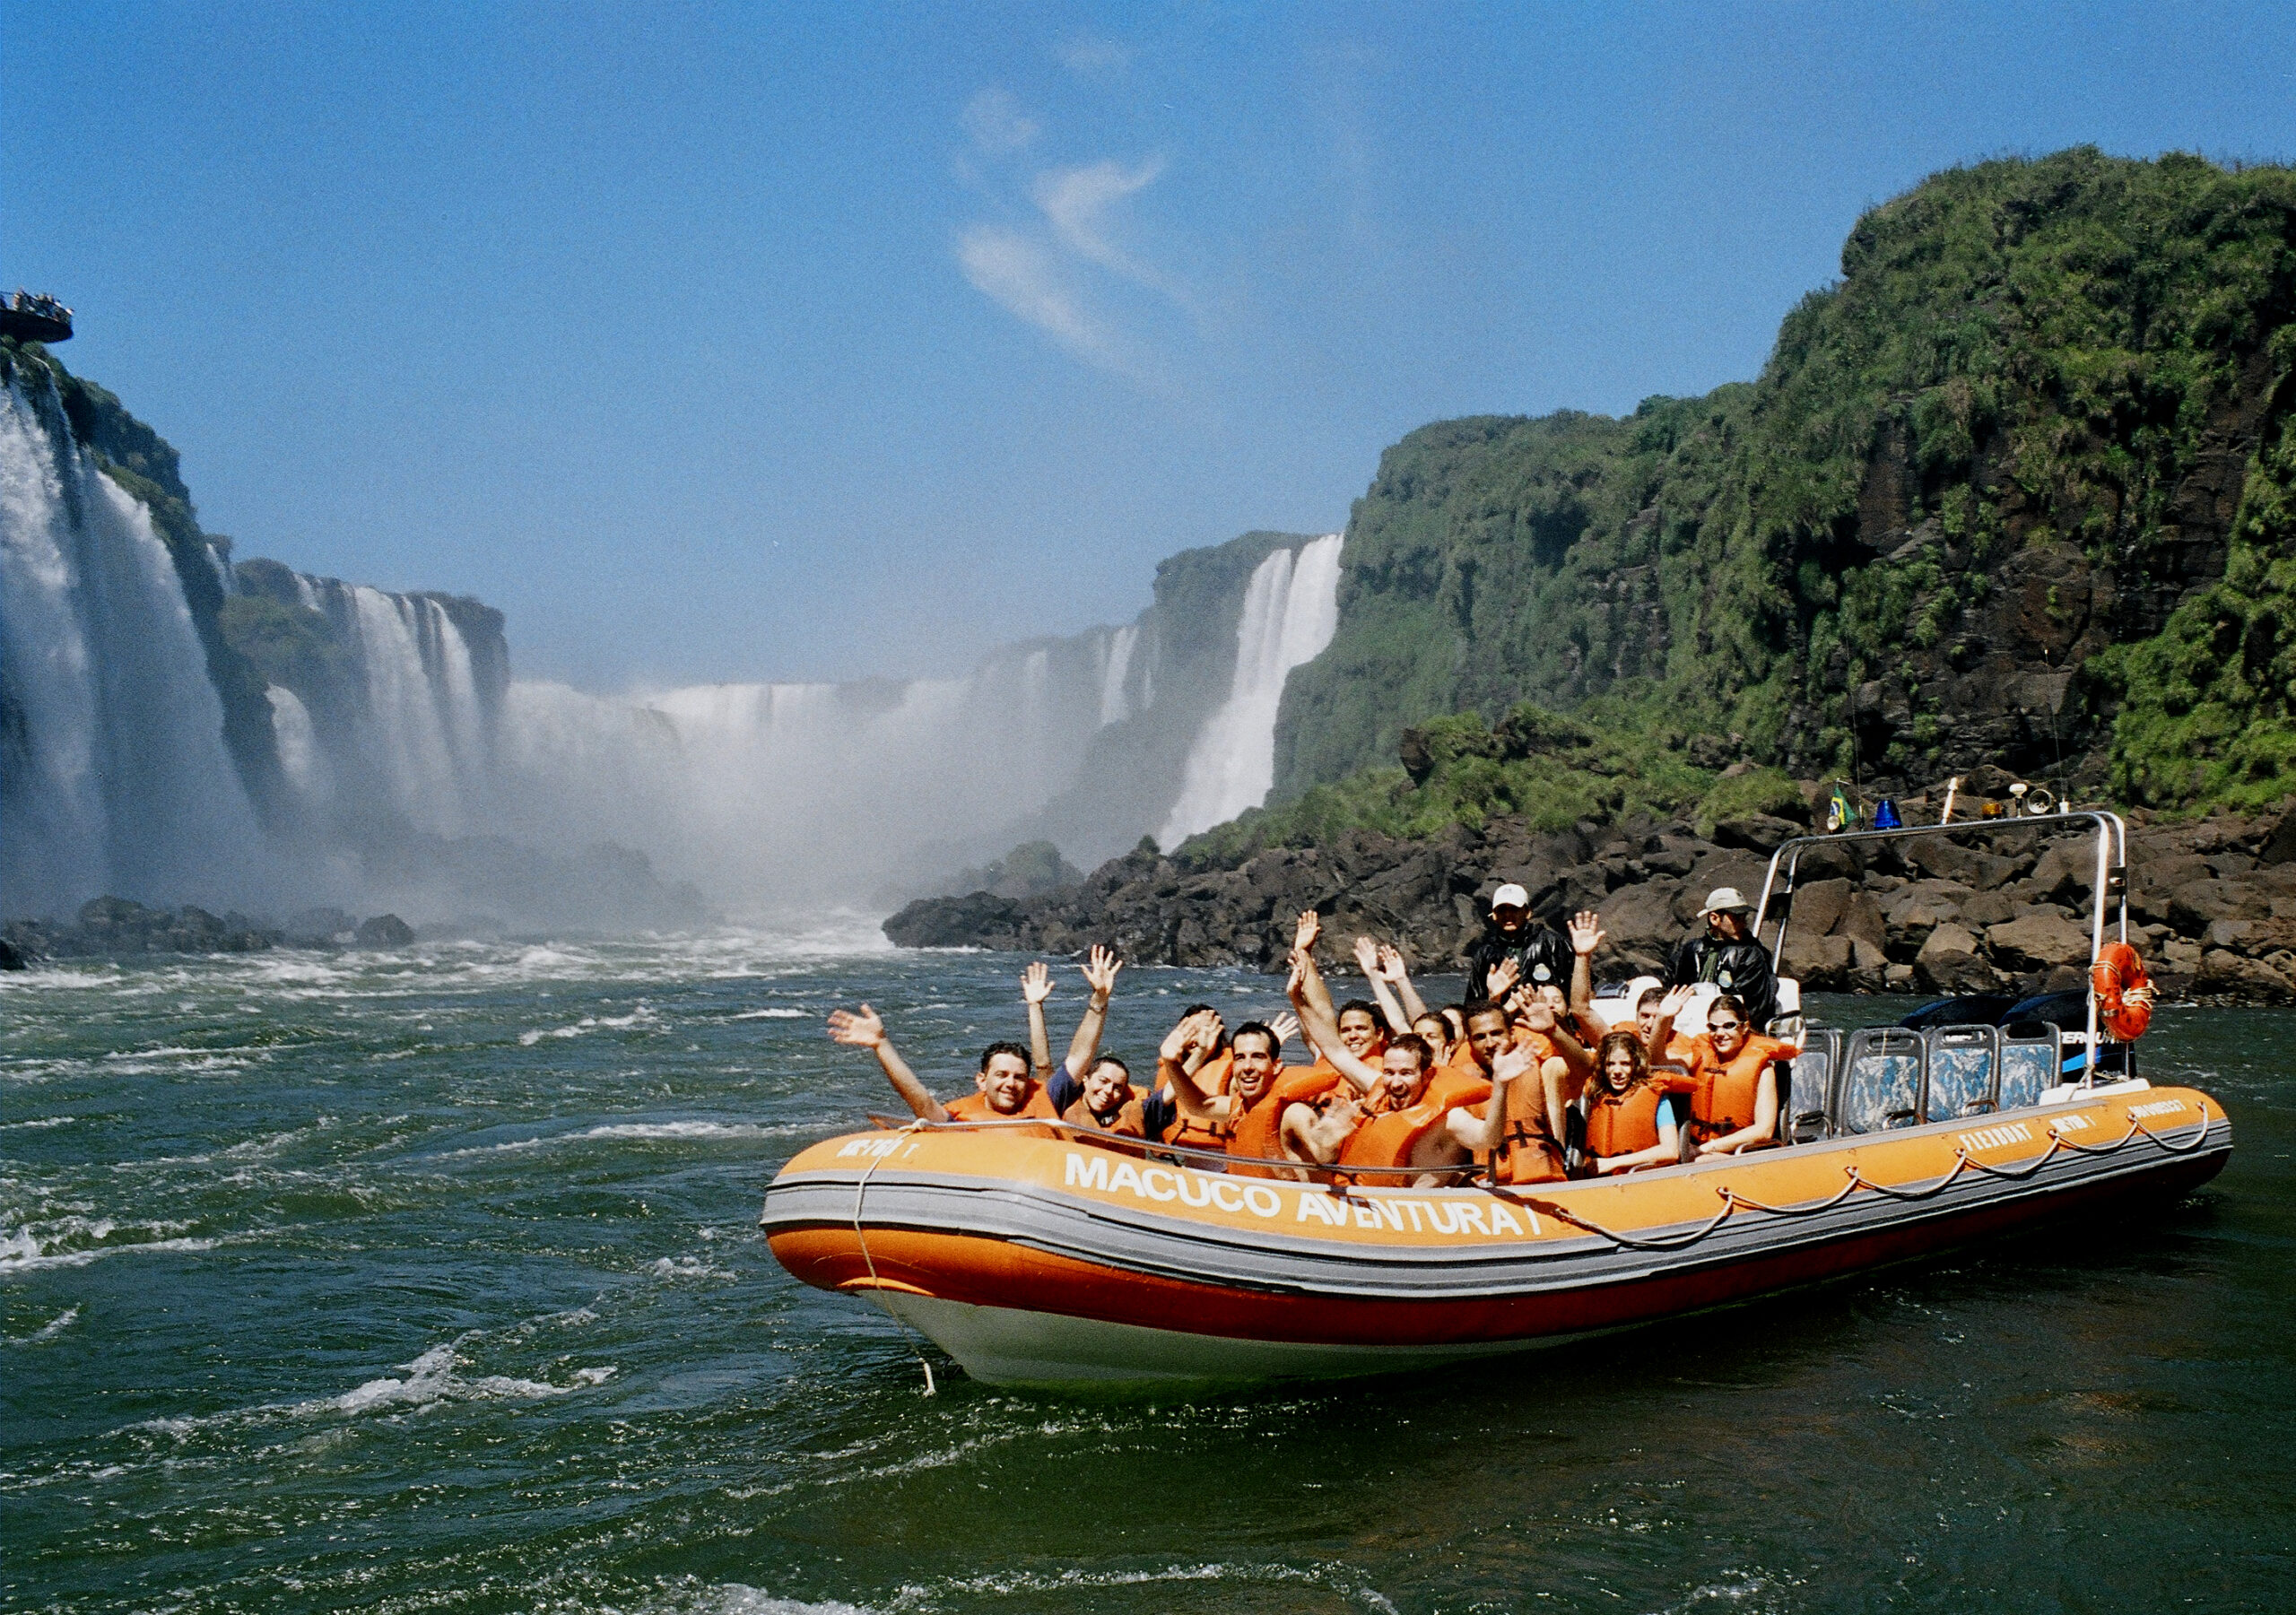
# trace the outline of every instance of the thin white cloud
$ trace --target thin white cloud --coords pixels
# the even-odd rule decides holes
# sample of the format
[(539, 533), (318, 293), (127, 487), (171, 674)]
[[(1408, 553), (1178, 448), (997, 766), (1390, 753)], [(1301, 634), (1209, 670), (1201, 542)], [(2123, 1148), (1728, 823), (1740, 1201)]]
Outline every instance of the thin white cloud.
[(1115, 40), (1098, 36), (1077, 35), (1055, 47), (1055, 55), (1070, 72), (1083, 74), (1120, 72), (1129, 65), (1133, 53), (1128, 48)]
[(978, 150), (989, 155), (1006, 155), (1028, 147), (1040, 131), (1040, 126), (1024, 114), (1015, 98), (1004, 89), (993, 87), (980, 91), (966, 104), (961, 122)]
[(1160, 274), (1120, 247), (1111, 237), (1111, 209), (1152, 183), (1162, 171), (1161, 159), (1152, 158), (1131, 170), (1110, 160), (1078, 168), (1051, 169), (1037, 177), (1031, 195), (1062, 243), (1076, 255), (1140, 283), (1170, 294), (1172, 290)]
[(1124, 370), (1123, 345), (1113, 328), (1088, 310), (1056, 255), (1038, 242), (1012, 230), (980, 224), (965, 230), (959, 238), (958, 256), (965, 274), (974, 287), (1022, 319), (1039, 327), (1079, 357), (1110, 369)]

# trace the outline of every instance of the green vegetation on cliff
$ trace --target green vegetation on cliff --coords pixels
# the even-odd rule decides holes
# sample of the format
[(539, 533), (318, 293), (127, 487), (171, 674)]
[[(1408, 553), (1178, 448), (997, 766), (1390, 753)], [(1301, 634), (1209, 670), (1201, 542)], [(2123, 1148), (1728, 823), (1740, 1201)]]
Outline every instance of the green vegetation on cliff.
[[(2278, 167), (2229, 170), (2188, 155), (2135, 162), (2083, 149), (1944, 172), (1859, 219), (1842, 251), (1843, 279), (1792, 310), (1761, 378), (1692, 400), (1651, 399), (1623, 421), (1584, 415), (1448, 421), (1421, 429), (1387, 451), (1348, 529), (1338, 635), (1287, 690), (1277, 756), (1277, 803), (1390, 760), (1405, 726), (1465, 709), (1494, 720), (1520, 699), (1580, 712), (1605, 692), (1636, 690), (1674, 727), (1729, 736), (1744, 757), (1803, 773), (1921, 780), (1987, 760), (2036, 774), (2112, 754), (2118, 778), (2163, 803), (2249, 799), (2296, 790), (2296, 742), (2284, 734), (2296, 621), (2289, 611), (2286, 447), (2296, 292), (2296, 173)], [(2204, 768), (2178, 763), (2196, 742), (2213, 746)]]
[(1456, 822), (1479, 829), (1494, 817), (1520, 816), (1535, 830), (1556, 832), (1587, 820), (1604, 823), (1642, 813), (1657, 819), (1688, 817), (1706, 832), (1720, 819), (1805, 811), (1799, 786), (1781, 770), (1757, 768), (1726, 777), (1692, 760), (1692, 738), (1644, 691), (1621, 691), (1593, 698), (1571, 716), (1520, 702), (1491, 726), (1475, 712), (1439, 718), (1405, 733), (1401, 749), (1407, 765), (1376, 766), (1309, 789), (1288, 803), (1253, 811), (1187, 841), (1175, 855), (1187, 866), (1231, 867), (1264, 847), (1311, 847), (1358, 828), (1403, 838), (1431, 836)]

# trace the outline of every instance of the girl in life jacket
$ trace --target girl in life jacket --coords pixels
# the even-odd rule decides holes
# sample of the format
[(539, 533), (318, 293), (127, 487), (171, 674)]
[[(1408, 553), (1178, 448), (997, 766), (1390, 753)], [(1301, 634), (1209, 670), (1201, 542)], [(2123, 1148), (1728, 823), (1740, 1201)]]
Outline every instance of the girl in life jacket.
[(1674, 1163), (1680, 1159), (1680, 1143), (1672, 1099), (1663, 1081), (1654, 1079), (1640, 1031), (1622, 1027), (1605, 1035), (1596, 1050), (1597, 1073), (1578, 1102), (1584, 1130), (1584, 1170), (1590, 1176), (1610, 1175), (1648, 1166)]
[(1800, 1051), (1796, 1044), (1753, 1032), (1743, 1002), (1726, 993), (1716, 997), (1708, 1008), (1707, 1031), (1692, 1040), (1690, 1131), (1700, 1157), (1735, 1153), (1775, 1143), (1779, 1101), (1776, 1062), (1790, 1059)]
[(893, 1046), (879, 1015), (865, 1003), (854, 1012), (833, 1010), (829, 1016), (829, 1035), (839, 1044), (872, 1049), (894, 1089), (919, 1118), (931, 1122), (1057, 1117), (1042, 1084), (1031, 1076), (1030, 1051), (1016, 1043), (999, 1041), (984, 1049), (976, 1078), (977, 1091), (944, 1105), (935, 1100)]

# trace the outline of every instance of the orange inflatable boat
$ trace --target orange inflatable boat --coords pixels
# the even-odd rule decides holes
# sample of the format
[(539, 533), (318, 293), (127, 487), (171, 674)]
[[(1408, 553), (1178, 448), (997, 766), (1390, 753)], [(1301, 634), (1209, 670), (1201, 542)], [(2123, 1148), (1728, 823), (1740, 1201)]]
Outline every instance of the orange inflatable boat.
[[(1521, 1349), (1810, 1283), (2127, 1198), (2188, 1190), (2222, 1169), (2232, 1144), (2226, 1112), (2200, 1091), (2152, 1086), (2135, 1074), (2133, 1046), (2100, 1046), (2093, 1014), (2084, 1029), (2044, 1022), (1807, 1029), (1780, 1107), (1779, 1147), (1611, 1178), (1518, 1188), (1419, 1188), (1229, 1176), (1217, 1155), (1151, 1148), (1145, 1156), (1108, 1149), (1058, 1124), (996, 1122), (883, 1128), (820, 1142), (792, 1159), (768, 1190), (761, 1222), (778, 1260), (805, 1283), (867, 1296), (989, 1384), (1040, 1386), (1196, 1385), (1380, 1373)], [(2092, 813), (2055, 817), (2048, 829), (2097, 823), (2101, 848), (2119, 852), (2119, 821)], [(1763, 910), (1791, 891), (1799, 842), (1774, 860)], [(2100, 851), (2096, 942), (2103, 947), (2103, 893), (2119, 894), (2118, 858)], [(1931, 826), (1857, 838), (1937, 833)]]

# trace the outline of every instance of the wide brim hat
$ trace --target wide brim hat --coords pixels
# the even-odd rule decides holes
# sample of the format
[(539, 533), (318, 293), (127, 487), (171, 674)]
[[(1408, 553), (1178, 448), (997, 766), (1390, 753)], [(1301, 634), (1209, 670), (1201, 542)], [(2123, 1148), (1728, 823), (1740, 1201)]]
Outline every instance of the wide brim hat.
[(1752, 906), (1735, 886), (1716, 889), (1710, 892), (1705, 907), (1700, 911), (1701, 916), (1720, 913), (1743, 913), (1751, 912)]

